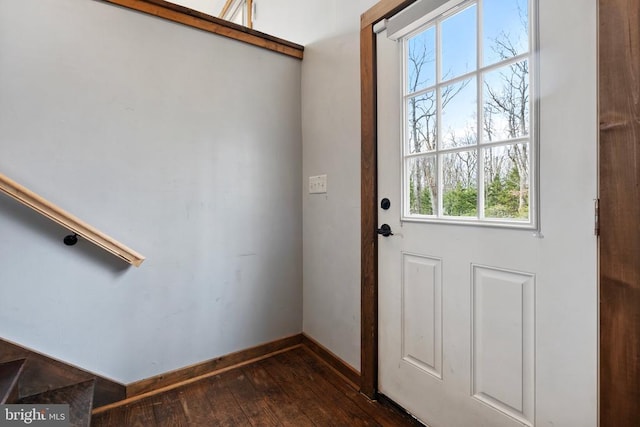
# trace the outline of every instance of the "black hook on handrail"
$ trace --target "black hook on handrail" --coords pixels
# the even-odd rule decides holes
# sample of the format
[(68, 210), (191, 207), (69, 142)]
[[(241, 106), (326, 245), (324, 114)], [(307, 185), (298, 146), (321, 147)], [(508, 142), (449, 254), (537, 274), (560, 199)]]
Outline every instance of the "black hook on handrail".
[(63, 241), (65, 245), (70, 246), (71, 246), (75, 245), (78, 241), (78, 236), (75, 232), (74, 234), (65, 236)]

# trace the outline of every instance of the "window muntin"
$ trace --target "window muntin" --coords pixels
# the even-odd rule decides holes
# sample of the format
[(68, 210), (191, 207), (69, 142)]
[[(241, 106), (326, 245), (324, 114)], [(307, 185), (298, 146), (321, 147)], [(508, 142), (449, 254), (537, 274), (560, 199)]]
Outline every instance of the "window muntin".
[(532, 107), (532, 56), (530, 0), (477, 0), (464, 2), (430, 21), (403, 39), (404, 71), (403, 115), (404, 119), (403, 168), (404, 220), (467, 222), (526, 227), (535, 227), (535, 201), (533, 196), (535, 146)]

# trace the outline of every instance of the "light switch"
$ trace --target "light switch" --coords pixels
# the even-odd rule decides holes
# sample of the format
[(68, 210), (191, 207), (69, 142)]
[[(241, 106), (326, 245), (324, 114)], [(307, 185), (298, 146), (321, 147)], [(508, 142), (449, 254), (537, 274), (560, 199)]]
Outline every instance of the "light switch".
[(327, 175), (309, 176), (309, 193), (314, 194), (327, 193)]

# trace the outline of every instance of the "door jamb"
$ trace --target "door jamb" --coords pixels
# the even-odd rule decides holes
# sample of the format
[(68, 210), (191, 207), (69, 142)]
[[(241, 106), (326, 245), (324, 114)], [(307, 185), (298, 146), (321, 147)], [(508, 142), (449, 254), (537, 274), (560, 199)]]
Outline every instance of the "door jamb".
[(375, 399), (377, 394), (378, 352), (378, 265), (377, 205), (378, 201), (377, 186), (377, 105), (376, 38), (373, 28), (374, 24), (397, 13), (417, 0), (381, 0), (361, 16), (360, 44), (361, 84), (361, 386), (361, 392), (371, 399)]
[(637, 226), (637, 219), (640, 213), (640, 204), (636, 196), (640, 166), (640, 161), (635, 154), (640, 146), (637, 101), (639, 90), (637, 83), (638, 64), (640, 59), (638, 44), (640, 36), (636, 23), (640, 14), (638, 3), (630, 0), (598, 0), (599, 166), (599, 296), (599, 419), (601, 427), (637, 425), (640, 418), (640, 407), (637, 402), (640, 388), (640, 298), (640, 266), (637, 261), (640, 251), (640, 233)]

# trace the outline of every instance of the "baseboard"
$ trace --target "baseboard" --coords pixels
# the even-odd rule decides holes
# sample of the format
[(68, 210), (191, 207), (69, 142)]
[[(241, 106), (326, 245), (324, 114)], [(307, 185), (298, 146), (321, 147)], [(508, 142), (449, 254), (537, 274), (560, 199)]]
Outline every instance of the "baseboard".
[[(130, 398), (151, 393), (224, 370), (256, 361), (295, 347), (303, 346), (345, 378), (356, 389), (360, 388), (361, 374), (329, 350), (304, 333), (291, 336), (236, 352), (126, 385), (122, 384), (14, 343), (0, 338), (0, 362), (24, 358), (29, 360), (29, 372), (24, 373), (49, 384), (44, 389), (53, 385), (57, 387), (68, 385), (92, 378), (96, 378), (96, 388), (94, 402), (95, 408), (117, 405)], [(43, 390), (27, 390), (30, 395)]]
[(302, 334), (299, 334), (253, 347), (179, 369), (132, 383), (126, 386), (126, 392), (127, 398), (133, 397), (177, 384), (230, 367), (244, 363), (248, 361), (268, 356), (272, 354), (301, 344), (303, 339)]
[(323, 346), (311, 338), (303, 334), (295, 335), (243, 350), (183, 368), (146, 379), (127, 385), (127, 398), (118, 402), (103, 406), (98, 406), (93, 411), (94, 415), (138, 401), (142, 399), (174, 389), (243, 366), (248, 365), (272, 356), (301, 347), (308, 351), (339, 374), (356, 390), (360, 390), (360, 373)]
[(360, 373), (348, 364), (325, 347), (320, 344), (316, 341), (305, 334), (302, 334), (302, 344), (340, 374), (346, 379), (358, 390), (360, 389), (361, 379)]
[(268, 357), (286, 350), (302, 345), (345, 378), (358, 390), (360, 386), (360, 373), (325, 347), (305, 334), (295, 335), (260, 345), (172, 371), (126, 385), (128, 399), (144, 394), (152, 393), (161, 389), (172, 387), (197, 378), (210, 375), (229, 368), (233, 368), (251, 361)]
[(94, 405), (101, 406), (125, 399), (126, 389), (124, 385), (112, 380), (90, 372), (23, 346), (0, 338), (0, 362), (25, 358), (27, 361), (21, 376), (20, 389), (20, 395), (25, 396), (36, 394), (54, 388), (70, 385), (90, 379), (96, 379), (94, 398)]

